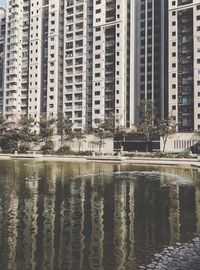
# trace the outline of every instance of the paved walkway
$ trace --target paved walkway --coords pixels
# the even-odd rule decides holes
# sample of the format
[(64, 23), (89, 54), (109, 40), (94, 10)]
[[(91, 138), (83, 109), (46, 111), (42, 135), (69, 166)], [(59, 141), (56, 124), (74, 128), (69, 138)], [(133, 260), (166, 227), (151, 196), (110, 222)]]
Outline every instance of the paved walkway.
[(1, 160), (16, 159), (33, 159), (47, 161), (64, 161), (68, 162), (72, 161), (81, 162), (105, 162), (125, 164), (131, 164), (158, 165), (179, 166), (190, 166), (199, 167), (200, 169), (200, 160), (193, 158), (189, 159), (165, 158), (158, 158), (136, 157), (128, 158), (130, 157), (108, 156), (95, 156), (95, 157), (67, 155), (67, 156), (46, 155), (28, 154), (12, 154), (14, 155), (6, 154), (0, 154), (0, 158)]
[(194, 238), (191, 243), (187, 243), (182, 245), (180, 243), (175, 247), (169, 247), (164, 250), (161, 254), (155, 254), (155, 257), (150, 264), (145, 267), (146, 266), (140, 266), (139, 269), (142, 270), (200, 270), (200, 239), (198, 238)]

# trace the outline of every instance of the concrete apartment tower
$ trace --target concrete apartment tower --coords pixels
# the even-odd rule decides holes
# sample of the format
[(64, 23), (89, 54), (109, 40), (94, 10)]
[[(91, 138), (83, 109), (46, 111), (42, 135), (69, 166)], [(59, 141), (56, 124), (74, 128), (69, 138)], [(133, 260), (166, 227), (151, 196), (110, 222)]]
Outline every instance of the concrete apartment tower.
[(135, 2), (128, 0), (123, 1), (117, 0), (100, 0), (94, 1), (90, 0), (86, 1), (79, 0), (73, 1), (65, 1), (64, 28), (64, 62), (63, 85), (63, 110), (66, 116), (72, 119), (75, 128), (82, 129), (94, 126), (99, 120), (103, 120), (111, 114), (119, 117), (122, 125), (129, 126), (133, 121), (133, 101), (134, 81), (131, 77), (131, 68), (134, 68), (134, 58), (131, 63), (131, 57), (134, 57), (134, 51), (132, 47), (134, 42), (134, 24), (130, 24), (133, 19)]
[(94, 1), (93, 12), (93, 69), (92, 112), (93, 125), (99, 119), (104, 119), (113, 113), (120, 120), (120, 124), (129, 128), (134, 121), (134, 100), (135, 82), (133, 77), (134, 75), (135, 62), (134, 55), (135, 31), (135, 1), (125, 0), (126, 1), (116, 0), (100, 0), (98, 1)]
[(37, 132), (39, 127), (38, 122), (42, 113), (46, 113), (48, 116), (55, 117), (60, 106), (62, 109), (62, 56), (63, 36), (62, 32), (63, 8), (63, 1), (33, 0), (24, 1), (16, 0), (7, 1), (6, 26), (7, 24), (6, 34), (5, 51), (6, 57), (5, 64), (4, 97), (4, 115), (8, 121), (15, 122), (22, 115), (27, 115), (34, 118), (35, 122), (34, 130)]
[(134, 120), (134, 103), (135, 79), (134, 74), (135, 62), (134, 58), (135, 28), (135, 1), (127, 0), (99, 0), (95, 1), (89, 0), (85, 1), (81, 0), (37, 0), (9, 0), (7, 4), (6, 25), (7, 23), (5, 51), (6, 55), (4, 89), (4, 115), (8, 121), (14, 122), (22, 115), (27, 115), (35, 120), (35, 131), (38, 132), (40, 115), (45, 112), (49, 117), (56, 117), (58, 110), (63, 110), (65, 116), (72, 119), (74, 129), (83, 129), (92, 127), (97, 122), (113, 114), (120, 119), (121, 125), (130, 127)]
[(168, 104), (167, 98), (168, 70), (168, 26), (168, 0), (136, 0), (136, 30), (137, 34), (136, 39), (136, 62), (137, 64), (136, 75), (137, 80), (136, 85), (136, 94), (135, 98), (138, 105), (141, 100), (148, 99), (155, 105), (160, 118), (164, 118), (168, 112), (167, 106)]
[(0, 7), (0, 113), (3, 113), (3, 98), (4, 80), (4, 67), (5, 51), (4, 53), (5, 45), (5, 38), (6, 20), (6, 11), (5, 9)]
[(92, 96), (92, 62), (93, 40), (93, 1), (69, 0), (65, 1), (64, 10), (64, 49), (63, 56), (64, 60), (63, 79), (63, 111), (66, 117), (72, 119), (74, 129), (83, 129), (88, 126), (91, 126), (92, 118), (91, 110)]
[(172, 113), (178, 124), (178, 132), (189, 132), (197, 130), (200, 130), (200, 0), (178, 0), (174, 1), (170, 0), (169, 3), (169, 77), (169, 113)]

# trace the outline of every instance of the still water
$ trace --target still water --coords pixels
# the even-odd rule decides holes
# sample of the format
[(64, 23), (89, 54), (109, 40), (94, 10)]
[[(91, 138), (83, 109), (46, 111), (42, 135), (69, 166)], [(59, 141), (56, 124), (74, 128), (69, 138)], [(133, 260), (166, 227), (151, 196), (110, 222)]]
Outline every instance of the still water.
[[(76, 270), (83, 269), (88, 270), (92, 269), (103, 270), (134, 270), (151, 262), (154, 254), (161, 252), (165, 247), (174, 246), (178, 242), (183, 243), (188, 242), (195, 237), (200, 235), (200, 172), (196, 169), (184, 169), (172, 167), (149, 167), (109, 164), (20, 161), (14, 160), (12, 161), (0, 161), (0, 269), (5, 270), (62, 270), (67, 269)], [(26, 178), (34, 175), (34, 179), (26, 180)]]

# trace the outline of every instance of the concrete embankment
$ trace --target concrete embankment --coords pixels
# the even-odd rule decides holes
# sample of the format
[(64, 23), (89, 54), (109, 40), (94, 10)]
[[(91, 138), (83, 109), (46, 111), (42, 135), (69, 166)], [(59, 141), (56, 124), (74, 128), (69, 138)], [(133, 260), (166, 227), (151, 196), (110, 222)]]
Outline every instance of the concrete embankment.
[(174, 158), (156, 158), (140, 157), (108, 156), (107, 155), (101, 156), (85, 156), (65, 155), (61, 156), (51, 155), (40, 155), (36, 154), (32, 153), (34, 154), (0, 154), (0, 160), (19, 159), (31, 159), (39, 161), (51, 161), (82, 162), (93, 162), (114, 163), (126, 164), (141, 165), (154, 165), (159, 166), (157, 165), (178, 166), (190, 166), (199, 167), (200, 169), (200, 161), (196, 158), (191, 158), (187, 159), (181, 158), (182, 159)]

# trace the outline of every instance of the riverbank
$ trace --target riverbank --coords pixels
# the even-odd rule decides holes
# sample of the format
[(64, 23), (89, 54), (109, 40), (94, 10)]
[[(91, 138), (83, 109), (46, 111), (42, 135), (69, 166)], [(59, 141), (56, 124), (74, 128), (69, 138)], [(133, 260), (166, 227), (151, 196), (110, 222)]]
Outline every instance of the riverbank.
[(77, 156), (73, 155), (67, 156), (44, 155), (32, 154), (12, 154), (14, 155), (6, 154), (0, 154), (0, 160), (23, 159), (30, 159), (40, 161), (64, 161), (68, 162), (72, 161), (81, 162), (91, 162), (114, 163), (127, 164), (148, 165), (157, 165), (178, 166), (182, 166), (186, 167), (191, 166), (200, 168), (200, 160), (196, 158), (187, 159), (185, 158), (157, 158), (141, 157), (109, 156)]

